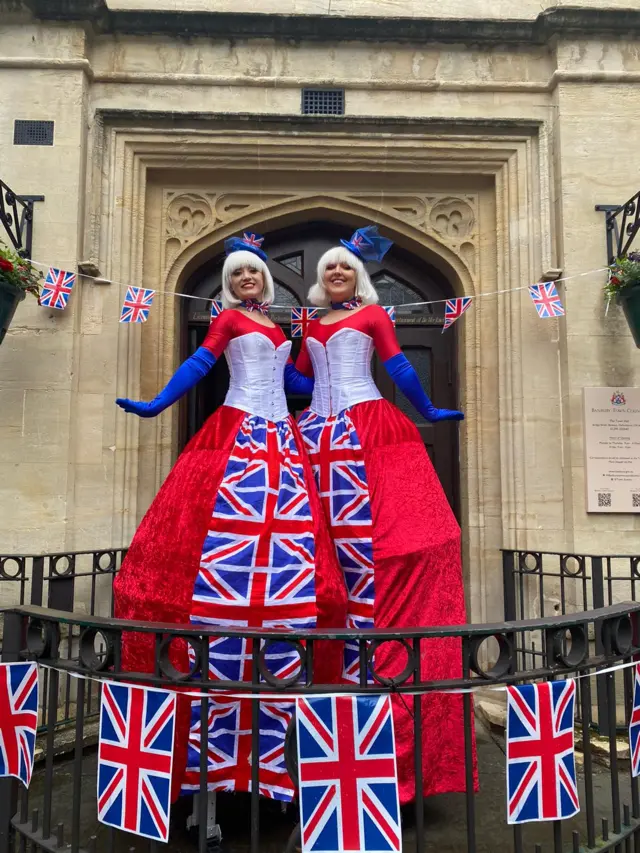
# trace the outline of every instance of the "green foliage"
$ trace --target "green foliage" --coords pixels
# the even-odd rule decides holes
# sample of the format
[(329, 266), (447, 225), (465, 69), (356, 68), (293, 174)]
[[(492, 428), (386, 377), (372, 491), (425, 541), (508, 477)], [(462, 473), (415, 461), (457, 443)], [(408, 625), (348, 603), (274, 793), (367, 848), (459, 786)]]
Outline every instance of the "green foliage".
[(0, 242), (0, 280), (7, 282), (26, 292), (38, 297), (40, 294), (42, 273), (34, 268), (29, 261), (23, 258)]

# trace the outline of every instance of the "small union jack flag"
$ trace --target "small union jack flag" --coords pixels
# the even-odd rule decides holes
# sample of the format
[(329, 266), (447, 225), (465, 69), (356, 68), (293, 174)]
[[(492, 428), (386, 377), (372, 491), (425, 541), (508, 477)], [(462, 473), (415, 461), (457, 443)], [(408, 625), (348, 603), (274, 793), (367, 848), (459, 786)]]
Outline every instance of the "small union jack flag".
[(632, 712), (629, 725), (629, 733), (632, 773), (634, 777), (640, 776), (640, 665), (637, 665), (635, 669), (634, 694)]
[(243, 235), (243, 241), (250, 246), (255, 248), (260, 249), (264, 241), (264, 237), (259, 236), (253, 233), (249, 233), (245, 232)]
[(443, 332), (453, 325), (453, 323), (463, 315), (470, 306), (472, 301), (472, 297), (463, 297), (446, 300), (445, 307), (445, 318), (443, 328)]
[(395, 325), (396, 319), (396, 310), (395, 306), (383, 306), (384, 310), (388, 315), (392, 323)]
[(67, 306), (70, 294), (76, 281), (76, 274), (68, 271), (57, 269), (52, 267), (48, 269), (43, 286), (42, 292), (38, 301), (41, 306), (55, 309), (64, 310)]
[(167, 841), (169, 832), (170, 794), (176, 708), (176, 692), (108, 682), (104, 682), (101, 701), (98, 767), (98, 819), (105, 824), (156, 840)]
[(566, 313), (554, 282), (548, 282), (529, 286), (529, 292), (537, 311), (539, 317), (543, 319), (562, 316)]
[(34, 757), (36, 732), (38, 720), (38, 675), (36, 663), (10, 663), (0, 665), (0, 777), (14, 776), (22, 781), (28, 788), (31, 779)]
[(221, 301), (213, 300), (211, 306), (211, 319), (217, 318), (221, 314), (224, 309)]
[(298, 699), (296, 713), (302, 845), (302, 853), (361, 853), (392, 853), (401, 851), (401, 831), (392, 711), (390, 696), (337, 697)]
[(310, 321), (317, 319), (318, 311), (316, 308), (310, 308), (299, 307), (291, 309), (291, 334), (292, 338), (306, 337), (308, 325)]
[(509, 824), (570, 818), (579, 811), (574, 752), (574, 724), (575, 680), (508, 687), (507, 728), (507, 819)]
[(147, 321), (151, 305), (155, 294), (155, 290), (128, 286), (122, 308), (120, 323), (142, 323)]

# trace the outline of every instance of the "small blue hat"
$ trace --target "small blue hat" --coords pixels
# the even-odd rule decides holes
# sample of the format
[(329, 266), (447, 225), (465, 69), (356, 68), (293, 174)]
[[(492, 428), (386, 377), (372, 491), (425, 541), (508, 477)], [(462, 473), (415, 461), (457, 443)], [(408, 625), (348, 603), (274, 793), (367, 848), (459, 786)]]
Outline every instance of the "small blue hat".
[(237, 237), (233, 237), (226, 239), (224, 244), (227, 257), (234, 252), (241, 251), (248, 251), (253, 253), (266, 262), (267, 260), (267, 254), (260, 248), (265, 238), (257, 234), (245, 232), (242, 238)]
[(374, 225), (370, 225), (363, 228), (356, 230), (352, 236), (350, 241), (342, 240), (339, 242), (359, 258), (364, 261), (375, 261), (380, 262), (386, 253), (394, 243), (378, 234), (378, 226)]

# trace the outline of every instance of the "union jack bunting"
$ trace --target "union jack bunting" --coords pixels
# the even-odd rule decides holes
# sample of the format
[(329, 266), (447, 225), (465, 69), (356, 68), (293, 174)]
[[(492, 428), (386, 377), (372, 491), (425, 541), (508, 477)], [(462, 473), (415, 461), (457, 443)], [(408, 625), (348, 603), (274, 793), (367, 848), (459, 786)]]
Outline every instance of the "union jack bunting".
[[(288, 421), (275, 424), (248, 414), (239, 429), (214, 505), (194, 589), (191, 616), (192, 624), (212, 624), (234, 628), (284, 627), (298, 631), (316, 626), (314, 526), (304, 476), (303, 461)], [(228, 700), (217, 697), (209, 702), (208, 732), (208, 785), (210, 790), (245, 791), (251, 790), (251, 700)], [(293, 713), (293, 701), (260, 703), (259, 738), (260, 794), (280, 800), (291, 800), (295, 792), (284, 763), (285, 734)], [(212, 638), (209, 650), (209, 680), (225, 682), (251, 681), (253, 640), (238, 638)], [(264, 658), (269, 671), (281, 679), (302, 676), (299, 655), (294, 647), (285, 642), (271, 644)], [(198, 791), (201, 735), (199, 701), (193, 703), (186, 774), (182, 791)]]
[(508, 687), (507, 728), (507, 819), (510, 824), (538, 821), (547, 821), (569, 818), (579, 811), (574, 752), (574, 721), (575, 681), (570, 680)]
[(70, 294), (76, 281), (76, 274), (71, 272), (50, 267), (47, 272), (43, 285), (42, 291), (38, 301), (41, 306), (55, 309), (64, 310), (67, 306)]
[(212, 319), (216, 318), (221, 314), (224, 309), (221, 301), (213, 300), (211, 306), (211, 310), (210, 315)]
[(400, 814), (392, 712), (390, 696), (340, 696), (331, 698), (298, 698), (296, 715), (302, 844), (302, 853), (383, 853), (401, 850)]
[(142, 323), (147, 321), (151, 305), (155, 294), (154, 290), (128, 286), (122, 308), (120, 319), (120, 323)]
[(0, 777), (14, 776), (22, 781), (27, 788), (30, 783), (34, 760), (35, 742), (38, 719), (38, 672), (36, 663), (8, 663), (0, 665)]
[(316, 319), (319, 311), (315, 308), (296, 307), (291, 309), (291, 334), (292, 338), (306, 337), (309, 322)]
[(529, 286), (529, 292), (537, 311), (539, 317), (543, 319), (562, 316), (566, 313), (554, 282), (548, 282)]
[(156, 840), (167, 841), (169, 833), (170, 795), (176, 709), (176, 692), (108, 682), (104, 682), (101, 701), (97, 791), (99, 820), (105, 824)]
[(443, 328), (443, 332), (453, 325), (454, 322), (461, 317), (470, 306), (472, 301), (472, 297), (463, 297), (446, 300), (445, 307), (445, 318)]
[(635, 671), (633, 704), (629, 728), (629, 733), (632, 775), (635, 777), (640, 776), (640, 665), (636, 665)]
[(396, 310), (395, 306), (383, 306), (385, 311), (388, 315), (392, 323), (395, 325), (396, 319)]
[[(347, 628), (365, 629), (374, 627), (374, 578), (372, 520), (369, 491), (363, 453), (358, 436), (348, 411), (326, 418), (308, 410), (300, 419), (299, 425), (314, 472), (319, 492), (330, 527), (338, 559), (343, 571), (348, 593)], [(357, 641), (345, 641), (343, 678), (353, 683), (359, 683), (359, 646)]]

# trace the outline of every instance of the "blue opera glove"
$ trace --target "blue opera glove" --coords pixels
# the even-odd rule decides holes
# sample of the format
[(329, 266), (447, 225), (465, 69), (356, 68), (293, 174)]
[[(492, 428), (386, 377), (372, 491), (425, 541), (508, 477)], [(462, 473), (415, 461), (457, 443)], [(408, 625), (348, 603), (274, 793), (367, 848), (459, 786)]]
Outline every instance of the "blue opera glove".
[(155, 417), (179, 399), (192, 388), (208, 373), (216, 362), (216, 358), (211, 351), (203, 347), (199, 347), (194, 354), (181, 365), (162, 391), (151, 402), (135, 401), (124, 398), (119, 398), (115, 401), (125, 412), (135, 414), (141, 417)]
[(314, 378), (306, 376), (297, 369), (292, 362), (288, 362), (285, 366), (284, 373), (284, 387), (287, 394), (311, 395), (314, 387)]
[(403, 353), (399, 353), (383, 363), (392, 380), (405, 395), (416, 409), (429, 422), (436, 422), (444, 420), (464, 420), (464, 413), (455, 410), (441, 409), (435, 407), (421, 386), (420, 381), (413, 367)]

